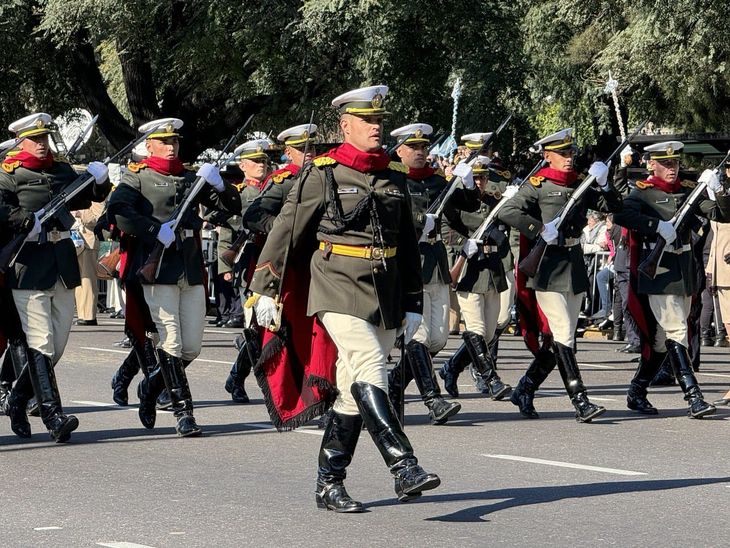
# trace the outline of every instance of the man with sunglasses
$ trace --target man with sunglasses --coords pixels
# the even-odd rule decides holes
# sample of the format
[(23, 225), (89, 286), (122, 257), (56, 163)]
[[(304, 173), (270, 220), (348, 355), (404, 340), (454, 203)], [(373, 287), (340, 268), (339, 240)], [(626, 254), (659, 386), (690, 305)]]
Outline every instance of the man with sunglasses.
[[(693, 182), (680, 180), (680, 154), (684, 145), (680, 142), (670, 141), (644, 147), (649, 156), (648, 165), (651, 175), (644, 181), (637, 181), (635, 189), (625, 198), (623, 210), (614, 215), (616, 222), (630, 230), (630, 256), (632, 272), (636, 272), (637, 265), (655, 245), (659, 235), (665, 240), (667, 245), (658, 266), (656, 276), (652, 279), (638, 272), (633, 276), (629, 301), (632, 312), (635, 316), (640, 329), (642, 356), (627, 395), (627, 408), (643, 414), (655, 415), (659, 411), (647, 400), (647, 388), (667, 356), (668, 360), (688, 403), (688, 414), (692, 419), (714, 414), (716, 408), (705, 401), (694, 374), (688, 348), (688, 322), (692, 295), (698, 293), (695, 258), (692, 248), (692, 230), (688, 229), (678, 234), (670, 221), (695, 186)], [(725, 222), (730, 220), (730, 198), (713, 170), (705, 170), (699, 180), (708, 184), (707, 196), (699, 201), (693, 213), (715, 221)]]
[(601, 162), (592, 163), (588, 173), (595, 177), (598, 188), (589, 188), (571, 217), (563, 220), (559, 231), (556, 225), (556, 217), (579, 183), (573, 162), (576, 151), (572, 127), (547, 136), (534, 144), (548, 164), (521, 186), (516, 196), (505, 204), (499, 215), (500, 220), (517, 229), (530, 241), (541, 237), (548, 244), (536, 275), (528, 280), (527, 286), (535, 291), (536, 302), (547, 320), (553, 344), (549, 345), (543, 333), (543, 345), (512, 394), (511, 401), (518, 406), (522, 415), (528, 418), (538, 418), (533, 402), (535, 392), (557, 364), (560, 374), (569, 397), (576, 411), (576, 421), (588, 422), (604, 413), (606, 408), (590, 403), (574, 353), (575, 334), (581, 304), (589, 283), (579, 238), (586, 223), (588, 209), (613, 213), (621, 207), (621, 196), (608, 181), (608, 167)]

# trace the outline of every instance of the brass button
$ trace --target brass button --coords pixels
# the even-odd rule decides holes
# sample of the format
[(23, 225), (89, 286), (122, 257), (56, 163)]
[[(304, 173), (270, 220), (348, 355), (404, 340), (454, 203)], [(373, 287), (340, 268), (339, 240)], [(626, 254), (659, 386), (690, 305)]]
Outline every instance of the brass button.
[(371, 252), (371, 255), (372, 259), (379, 260), (383, 258), (383, 249), (381, 248), (373, 248)]

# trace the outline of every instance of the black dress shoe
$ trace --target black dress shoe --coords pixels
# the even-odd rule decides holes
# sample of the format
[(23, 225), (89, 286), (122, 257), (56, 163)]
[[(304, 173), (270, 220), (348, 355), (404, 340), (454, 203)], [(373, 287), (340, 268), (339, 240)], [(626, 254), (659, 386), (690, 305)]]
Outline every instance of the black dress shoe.
[(224, 324), (224, 327), (231, 328), (243, 328), (244, 324), (243, 319), (239, 318), (233, 318), (229, 320)]
[(639, 345), (628, 344), (621, 348), (622, 349), (617, 349), (616, 352), (626, 353), (633, 354), (638, 354), (642, 351)]
[(97, 326), (98, 324), (97, 320), (96, 319), (90, 320), (78, 319), (73, 323), (78, 326)]
[(123, 340), (113, 343), (113, 346), (123, 348), (131, 348), (132, 346), (130, 339), (126, 336)]
[(702, 337), (701, 340), (701, 346), (704, 346), (709, 347), (714, 345), (714, 340), (710, 337)]
[(214, 318), (207, 321), (208, 325), (215, 326), (217, 325), (220, 320), (219, 318)]
[(730, 344), (725, 336), (721, 336), (723, 337), (717, 337), (714, 344), (715, 347), (728, 347)]

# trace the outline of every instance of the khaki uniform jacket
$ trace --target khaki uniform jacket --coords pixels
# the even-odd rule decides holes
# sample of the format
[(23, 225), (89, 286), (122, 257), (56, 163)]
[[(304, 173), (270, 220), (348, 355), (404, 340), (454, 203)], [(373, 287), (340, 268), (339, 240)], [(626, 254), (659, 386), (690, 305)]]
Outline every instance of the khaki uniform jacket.
[[(169, 220), (177, 206), (181, 205), (188, 190), (196, 179), (194, 172), (186, 170), (179, 176), (161, 174), (143, 164), (130, 164), (120, 183), (110, 198), (107, 210), (108, 217), (123, 233), (135, 239), (127, 273), (133, 277), (146, 260), (154, 246), (161, 224)], [(180, 237), (164, 251), (156, 284), (176, 284), (184, 275), (190, 285), (204, 284), (203, 256), (198, 235), (203, 223), (199, 215), (199, 203), (211, 209), (219, 209), (235, 215), (240, 214), (241, 201), (235, 188), (228, 184), (220, 195), (207, 183), (197, 196), (177, 230), (192, 230), (193, 237)]]
[[(387, 329), (400, 328), (406, 311), (422, 313), (423, 288), (417, 242), (405, 176), (406, 167), (401, 164), (391, 163), (391, 168), (373, 173), (362, 173), (340, 164), (330, 157), (319, 157), (295, 184), (273, 225), (260, 256), (251, 284), (253, 292), (276, 297), (280, 289), (281, 275), (290, 245), (289, 261), (309, 263), (311, 275), (307, 314), (313, 315), (319, 312), (334, 312), (354, 316)], [(380, 234), (384, 248), (397, 248), (395, 256), (381, 260), (342, 256), (315, 248), (321, 242), (361, 247), (374, 246)], [(375, 210), (368, 206), (368, 198), (372, 198)], [(375, 213), (378, 225), (374, 235)]]
[[(650, 248), (657, 240), (657, 228), (659, 220), (670, 220), (695, 186), (695, 182), (683, 181), (679, 192), (673, 194), (662, 191), (649, 183), (637, 182), (637, 187), (625, 198), (623, 210), (614, 215), (614, 222), (633, 231), (638, 236), (641, 247), (640, 262), (648, 255)], [(678, 236), (676, 242), (666, 248), (658, 267), (656, 277), (652, 280), (640, 274), (638, 280), (638, 292), (643, 294), (692, 295), (698, 291), (695, 258), (691, 249), (681, 253), (668, 252), (678, 250), (683, 246), (691, 246), (691, 230), (686, 230)], [(695, 213), (711, 220), (724, 221), (730, 220), (730, 196), (718, 195), (716, 202), (708, 199), (700, 200)]]
[(227, 251), (237, 237), (239, 232), (244, 228), (242, 221), (243, 216), (261, 193), (258, 186), (258, 181), (244, 181), (241, 185), (239, 191), (237, 188), (241, 204), (241, 215), (229, 215), (224, 212), (215, 217), (221, 220), (218, 241), (218, 274), (220, 275), (232, 271), (231, 267), (225, 264), (220, 258), (223, 252)]
[[(408, 188), (410, 192), (414, 223), (419, 241), (422, 235), (428, 209), (450, 183), (438, 172), (425, 179), (421, 180), (407, 179)], [(433, 276), (434, 270), (438, 270), (440, 278), (443, 283), (450, 283), (449, 264), (447, 249), (443, 241), (437, 237), (442, 231), (442, 219), (438, 219), (433, 233), (428, 235), (428, 240), (419, 242), (418, 246), (421, 257), (423, 283), (429, 283)], [(477, 189), (469, 190), (464, 188), (460, 182), (453, 182), (458, 185), (449, 198), (443, 209), (443, 214), (447, 221), (458, 219), (460, 210), (469, 211), (477, 211), (479, 207), (479, 193)]]
[(290, 170), (279, 170), (273, 173), (266, 187), (245, 212), (243, 216), (243, 224), (245, 228), (258, 234), (266, 235), (271, 231), (275, 219), (280, 212), (296, 180), (296, 176)]
[[(92, 180), (81, 192), (72, 199), (50, 220), (43, 225), (39, 242), (26, 242), (18, 256), (14, 265), (5, 275), (6, 286), (13, 289), (44, 290), (53, 287), (59, 278), (67, 289), (80, 285), (80, 275), (75, 246), (69, 237), (56, 242), (44, 241), (47, 233), (54, 230), (67, 232), (74, 225), (75, 219), (69, 211), (90, 208), (92, 201), (102, 202), (110, 192), (111, 184), (108, 180), (100, 186)], [(77, 178), (78, 174), (65, 162), (55, 161), (49, 170), (37, 171), (14, 165), (18, 162), (5, 161), (0, 172), (0, 223), (13, 234), (30, 232), (34, 223), (34, 212), (42, 208)]]
[[(538, 237), (544, 223), (552, 221), (567, 202), (575, 189), (581, 183), (577, 181), (572, 187), (562, 186), (543, 177), (533, 177), (522, 185), (517, 194), (500, 210), (499, 219), (532, 240)], [(570, 292), (577, 294), (587, 291), (590, 286), (580, 244), (567, 247), (559, 240), (558, 245), (548, 245), (536, 276), (528, 280), (527, 286), (536, 290), (556, 292)], [(588, 209), (606, 212), (615, 212), (621, 208), (622, 199), (620, 194), (610, 185), (606, 193), (594, 188), (588, 189), (571, 217), (563, 222), (561, 232), (563, 238), (579, 239), (586, 222)]]

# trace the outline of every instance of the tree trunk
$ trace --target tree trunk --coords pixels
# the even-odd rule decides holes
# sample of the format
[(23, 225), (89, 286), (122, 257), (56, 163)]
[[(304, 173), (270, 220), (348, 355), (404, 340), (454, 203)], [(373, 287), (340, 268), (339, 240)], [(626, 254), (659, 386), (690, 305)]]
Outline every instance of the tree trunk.
[(142, 51), (135, 49), (128, 43), (117, 43), (117, 53), (121, 63), (124, 85), (129, 108), (132, 115), (134, 125), (137, 126), (160, 117), (160, 111), (158, 107), (151, 65)]

